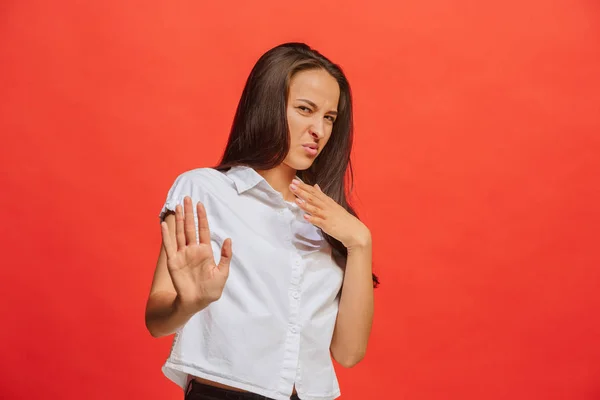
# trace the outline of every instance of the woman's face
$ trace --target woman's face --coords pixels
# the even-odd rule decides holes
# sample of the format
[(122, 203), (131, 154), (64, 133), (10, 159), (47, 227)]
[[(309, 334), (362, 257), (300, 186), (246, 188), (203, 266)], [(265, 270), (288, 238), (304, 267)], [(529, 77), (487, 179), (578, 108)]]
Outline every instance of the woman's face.
[(290, 134), (290, 149), (283, 163), (295, 170), (303, 170), (308, 169), (329, 140), (336, 117), (340, 91), (338, 83), (329, 73), (322, 69), (297, 72), (292, 78), (290, 83), (287, 107), (287, 118)]

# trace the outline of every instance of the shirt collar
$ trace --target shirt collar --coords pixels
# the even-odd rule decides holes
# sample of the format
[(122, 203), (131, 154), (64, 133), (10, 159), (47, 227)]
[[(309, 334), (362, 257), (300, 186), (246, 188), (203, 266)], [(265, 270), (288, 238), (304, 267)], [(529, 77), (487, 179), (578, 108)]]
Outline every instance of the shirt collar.
[[(241, 194), (257, 185), (262, 181), (266, 181), (261, 175), (252, 168), (247, 166), (234, 166), (229, 169), (226, 174), (234, 183), (239, 194)], [(296, 178), (302, 182), (302, 181), (297, 175)]]

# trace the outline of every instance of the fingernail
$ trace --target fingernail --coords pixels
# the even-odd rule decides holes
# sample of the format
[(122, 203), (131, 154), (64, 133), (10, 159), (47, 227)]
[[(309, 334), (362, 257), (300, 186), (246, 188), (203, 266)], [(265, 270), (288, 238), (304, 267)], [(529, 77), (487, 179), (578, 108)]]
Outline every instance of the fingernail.
[(298, 187), (294, 184), (291, 184), (290, 186), (291, 190), (296, 190), (297, 188)]
[(300, 181), (296, 179), (294, 179), (293, 178), (292, 183), (297, 185), (300, 184)]

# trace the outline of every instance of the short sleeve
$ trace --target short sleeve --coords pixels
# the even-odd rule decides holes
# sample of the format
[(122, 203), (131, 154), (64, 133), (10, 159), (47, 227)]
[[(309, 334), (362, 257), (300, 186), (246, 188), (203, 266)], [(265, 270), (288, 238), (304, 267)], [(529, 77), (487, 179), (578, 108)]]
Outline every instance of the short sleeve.
[(178, 176), (172, 185), (167, 194), (165, 202), (162, 207), (159, 216), (160, 221), (162, 222), (167, 211), (175, 211), (175, 209), (178, 204), (183, 207), (184, 198), (188, 196), (192, 199), (194, 214), (197, 220), (196, 204), (200, 201), (204, 203), (205, 199), (205, 193), (202, 187), (202, 180), (199, 174), (195, 174), (192, 172), (187, 172)]

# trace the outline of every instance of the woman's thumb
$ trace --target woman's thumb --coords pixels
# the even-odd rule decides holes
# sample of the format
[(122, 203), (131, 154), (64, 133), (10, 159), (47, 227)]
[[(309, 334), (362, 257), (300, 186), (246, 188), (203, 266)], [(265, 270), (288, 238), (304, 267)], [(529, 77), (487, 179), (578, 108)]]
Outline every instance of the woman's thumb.
[(221, 255), (218, 267), (223, 273), (228, 274), (229, 272), (229, 268), (232, 257), (232, 240), (229, 238), (223, 242), (221, 249)]

